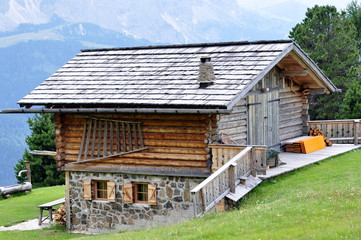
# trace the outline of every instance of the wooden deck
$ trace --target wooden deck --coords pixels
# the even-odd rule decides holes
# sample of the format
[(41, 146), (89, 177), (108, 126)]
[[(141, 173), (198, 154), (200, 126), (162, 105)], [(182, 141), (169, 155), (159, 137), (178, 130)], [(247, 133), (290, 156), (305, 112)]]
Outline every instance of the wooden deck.
[(348, 152), (355, 149), (361, 148), (361, 145), (345, 144), (335, 144), (331, 147), (327, 147), (323, 149), (310, 153), (306, 154), (283, 152), (280, 153), (280, 160), (286, 164), (273, 168), (268, 169), (266, 175), (256, 175), (261, 179), (265, 180), (271, 178), (290, 172), (303, 167), (320, 161), (333, 156), (339, 155), (343, 153)]

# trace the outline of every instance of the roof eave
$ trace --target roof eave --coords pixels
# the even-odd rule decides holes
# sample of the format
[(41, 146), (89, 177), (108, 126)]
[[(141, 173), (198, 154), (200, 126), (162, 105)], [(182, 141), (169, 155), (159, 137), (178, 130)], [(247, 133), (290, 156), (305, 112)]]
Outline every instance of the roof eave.
[(302, 50), (298, 44), (294, 43), (294, 47), (293, 49), (294, 53), (298, 55), (298, 58), (299, 56), (309, 68), (310, 69), (313, 71), (317, 78), (317, 79), (314, 80), (317, 81), (319, 80), (327, 89), (328, 93), (335, 92), (340, 92), (341, 90), (342, 89), (338, 89), (331, 81), (323, 72), (311, 58)]
[(175, 114), (228, 114), (231, 112), (227, 109), (187, 109), (165, 108), (53, 108), (55, 109), (49, 108), (42, 108), (24, 109), (20, 108), (18, 109), (5, 109), (0, 112), (0, 114), (27, 113), (152, 113)]
[(260, 81), (264, 76), (276, 66), (278, 62), (279, 62), (286, 56), (291, 52), (294, 46), (292, 42), (290, 42), (290, 45), (281, 52), (279, 56), (270, 63), (267, 68), (264, 69), (254, 80), (239, 93), (231, 100), (227, 106), (227, 110), (228, 108), (229, 110), (233, 108), (235, 104), (237, 104), (241, 99), (245, 97), (248, 92)]

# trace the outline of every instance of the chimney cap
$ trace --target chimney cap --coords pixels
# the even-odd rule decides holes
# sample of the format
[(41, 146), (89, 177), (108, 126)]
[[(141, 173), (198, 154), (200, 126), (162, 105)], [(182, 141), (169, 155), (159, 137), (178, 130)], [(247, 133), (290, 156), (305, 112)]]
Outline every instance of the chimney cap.
[(209, 62), (211, 61), (211, 57), (209, 56), (201, 56), (200, 59), (202, 63)]

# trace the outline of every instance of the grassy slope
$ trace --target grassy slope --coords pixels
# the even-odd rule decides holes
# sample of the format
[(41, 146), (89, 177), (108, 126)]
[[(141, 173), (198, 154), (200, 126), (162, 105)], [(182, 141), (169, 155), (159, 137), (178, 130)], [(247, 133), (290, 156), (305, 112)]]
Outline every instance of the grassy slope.
[(177, 239), (341, 239), (345, 238), (352, 239), (361, 239), (361, 176), (360, 172), (361, 156), (361, 151), (359, 150), (326, 160), (320, 163), (274, 179), (263, 183), (249, 195), (242, 203), (240, 209), (222, 214), (208, 214), (203, 217), (195, 219), (180, 225), (143, 231), (130, 232), (93, 236), (73, 235), (62, 232), (55, 228), (49, 230), (0, 233), (0, 239), (39, 239), (43, 238), (52, 239)]
[[(39, 209), (36, 207), (39, 205), (45, 203), (64, 197), (65, 193), (65, 186), (58, 186), (54, 187), (38, 188), (32, 190), (31, 194), (17, 196), (4, 200), (1, 197), (0, 202), (0, 226), (11, 225), (16, 222), (20, 222), (34, 218), (37, 218), (39, 215)], [(47, 214), (47, 211), (44, 213)]]

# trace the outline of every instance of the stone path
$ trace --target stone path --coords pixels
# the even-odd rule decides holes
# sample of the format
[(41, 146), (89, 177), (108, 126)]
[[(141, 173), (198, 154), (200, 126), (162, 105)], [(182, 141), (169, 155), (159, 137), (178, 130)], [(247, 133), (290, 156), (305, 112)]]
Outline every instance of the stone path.
[(34, 219), (24, 222), (8, 227), (0, 226), (0, 231), (4, 231), (21, 230), (19, 231), (28, 230), (35, 230), (45, 228), (51, 226), (49, 220), (44, 221), (40, 227), (38, 224), (39, 219), (37, 218), (35, 219)]

